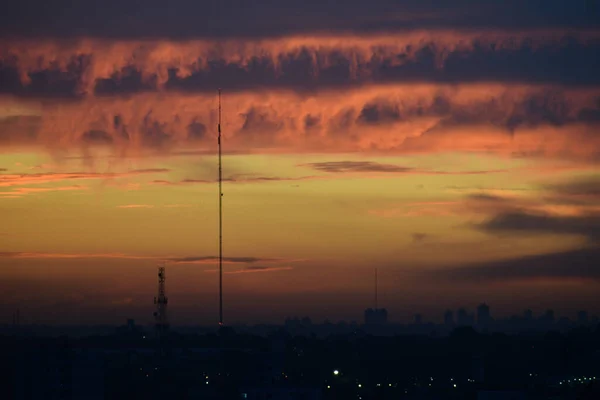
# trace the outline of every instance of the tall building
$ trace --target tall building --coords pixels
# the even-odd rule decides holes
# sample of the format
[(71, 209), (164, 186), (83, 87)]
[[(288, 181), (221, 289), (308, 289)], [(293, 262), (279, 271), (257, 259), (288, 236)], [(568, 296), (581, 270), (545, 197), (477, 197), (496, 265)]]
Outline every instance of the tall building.
[(577, 315), (577, 320), (579, 325), (587, 325), (588, 323), (588, 314), (587, 312), (582, 310), (583, 311), (579, 311)]
[(420, 314), (415, 314), (414, 319), (414, 324), (417, 325), (421, 325), (422, 323), (422, 315)]
[(452, 310), (446, 310), (444, 314), (444, 325), (447, 327), (453, 327), (454, 325), (454, 315)]
[(477, 324), (480, 329), (484, 330), (488, 329), (491, 321), (490, 308), (487, 304), (483, 303), (478, 306), (477, 311)]

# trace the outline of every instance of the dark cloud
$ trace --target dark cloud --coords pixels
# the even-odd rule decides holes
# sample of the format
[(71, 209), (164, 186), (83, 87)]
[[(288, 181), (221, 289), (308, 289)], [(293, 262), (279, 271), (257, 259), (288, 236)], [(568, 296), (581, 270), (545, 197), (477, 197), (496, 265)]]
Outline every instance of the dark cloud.
[[(542, 186), (542, 194), (541, 199), (509, 198), (482, 193), (470, 195), (465, 198), (471, 210), (481, 210), (492, 214), (491, 218), (477, 226), (480, 230), (492, 233), (528, 234), (566, 234), (583, 236), (596, 243), (600, 238), (600, 212), (597, 207), (600, 202), (600, 180), (596, 177), (589, 177), (569, 182)], [(571, 207), (568, 214), (553, 213), (553, 206), (567, 205)]]
[[(442, 117), (439, 123), (428, 131), (432, 133), (443, 130), (449, 127), (482, 124), (488, 124), (499, 127), (511, 132), (520, 127), (530, 128), (545, 125), (561, 127), (568, 124), (576, 123), (595, 124), (599, 122), (581, 113), (600, 112), (600, 107), (596, 109), (586, 108), (578, 112), (574, 110), (570, 100), (564, 93), (557, 89), (551, 90), (547, 89), (530, 93), (520, 99), (492, 98), (488, 101), (474, 103), (467, 107), (460, 107), (447, 100), (448, 104), (442, 111), (434, 108), (414, 110), (410, 113), (411, 117), (418, 115), (432, 115)], [(511, 107), (506, 107), (506, 102), (511, 103)]]
[(312, 168), (323, 172), (336, 173), (363, 172), (374, 172), (397, 173), (411, 172), (413, 169), (408, 167), (404, 167), (390, 164), (385, 164), (369, 161), (333, 161), (329, 162), (322, 162), (303, 164), (303, 166), (308, 166)]
[(216, 1), (212, 0), (195, 1), (173, 0), (166, 9), (164, 3), (157, 0), (149, 0), (142, 3), (134, 0), (95, 0), (75, 3), (64, 0), (43, 1), (39, 0), (24, 0), (5, 4), (0, 18), (0, 36), (16, 35), (67, 37), (81, 36), (111, 38), (121, 37), (185, 39), (199, 37), (268, 37), (315, 32), (334, 31), (366, 33), (371, 32), (440, 28), (459, 29), (580, 28), (599, 26), (600, 17), (597, 2), (581, 0), (524, 1), (514, 0), (491, 0), (475, 2), (467, 0), (446, 1), (436, 0), (425, 2), (414, 0), (399, 2), (392, 0), (377, 0), (371, 1), (349, 0), (343, 3), (312, 0), (259, 0), (249, 3), (239, 0)]
[(495, 216), (493, 218), (479, 226), (482, 230), (489, 232), (500, 232), (521, 233), (532, 234), (530, 233), (565, 234), (572, 234), (585, 236), (594, 241), (600, 240), (600, 215), (596, 216), (588, 216), (566, 217), (514, 211), (516, 212), (503, 213)]
[(421, 242), (425, 240), (430, 237), (430, 235), (423, 233), (418, 233), (418, 232), (412, 234), (413, 242)]
[(98, 96), (123, 95), (155, 90), (157, 86), (157, 76), (143, 77), (141, 72), (130, 66), (121, 69), (119, 73), (115, 73), (109, 78), (100, 78), (95, 81), (94, 93)]
[(262, 135), (271, 135), (282, 129), (284, 125), (283, 121), (279, 118), (274, 111), (264, 108), (260, 108), (252, 106), (246, 113), (241, 114), (244, 120), (242, 125), (240, 131), (244, 133), (259, 133)]
[[(76, 254), (60, 253), (47, 253), (25, 252), (0, 252), (0, 258), (20, 258), (43, 259), (77, 259), (96, 258), (119, 259), (128, 259), (155, 260), (160, 257), (142, 256), (131, 255), (116, 253)], [(172, 263), (192, 263), (190, 264), (214, 263), (220, 259), (216, 256), (191, 256), (187, 257), (168, 257), (160, 260)], [(254, 257), (223, 257), (224, 263), (248, 264), (277, 262), (286, 261), (281, 259)], [(252, 265), (249, 265), (247, 269), (251, 269)], [(265, 267), (259, 267), (256, 269), (261, 269)], [(294, 260), (287, 260), (288, 262)]]
[[(166, 261), (176, 263), (188, 263), (216, 261), (220, 259), (215, 256), (203, 256), (201, 257), (184, 257), (172, 258), (166, 259)], [(248, 263), (265, 262), (272, 261), (274, 260), (266, 258), (246, 257), (223, 257), (223, 262), (234, 263)]]
[(329, 161), (323, 162), (301, 164), (298, 166), (306, 166), (322, 172), (335, 173), (377, 172), (386, 173), (412, 173), (423, 174), (446, 175), (462, 175), (483, 174), (505, 172), (507, 170), (499, 170), (463, 171), (451, 172), (428, 170), (422, 170), (409, 167), (405, 167), (391, 164), (384, 164), (372, 161)]
[(373, 104), (368, 104), (363, 107), (358, 117), (358, 122), (360, 123), (371, 124), (376, 123), (376, 124), (399, 121), (402, 117), (398, 108), (392, 104), (380, 103)]
[[(378, 43), (374, 43), (368, 54), (350, 47), (337, 49), (300, 47), (271, 54), (266, 49), (264, 54), (240, 61), (222, 59), (218, 54), (218, 43), (214, 50), (191, 59), (188, 65), (172, 66), (164, 79), (156, 72), (143, 72), (139, 68), (148, 66), (137, 58), (135, 49), (129, 54), (115, 55), (118, 60), (130, 59), (132, 64), (126, 65), (110, 76), (89, 78), (96, 71), (92, 62), (86, 61), (94, 58), (93, 50), (73, 50), (87, 53), (73, 53), (62, 62), (23, 71), (19, 55), (13, 54), (10, 45), (0, 53), (0, 92), (25, 97), (76, 99), (90, 91), (99, 96), (125, 95), (157, 90), (161, 87), (174, 91), (191, 92), (214, 92), (218, 87), (230, 91), (265, 89), (288, 89), (300, 92), (313, 92), (318, 90), (372, 84), (423, 82), (446, 83), (498, 82), (511, 83), (554, 83), (568, 85), (600, 85), (600, 41), (596, 40), (586, 44), (566, 38), (563, 42), (533, 47), (527, 45), (525, 35), (524, 43), (506, 49), (504, 44), (492, 45), (478, 45), (474, 38), (468, 49), (455, 48), (441, 49), (433, 40), (430, 44), (416, 43), (403, 50), (377, 50)], [(397, 117), (397, 110), (379, 105), (366, 106), (361, 115), (367, 123), (374, 112), (378, 120), (382, 116)], [(598, 109), (581, 111), (580, 119), (591, 122), (598, 121)], [(533, 101), (527, 107), (544, 118), (544, 108), (553, 106)], [(177, 64), (172, 60), (164, 60), (164, 65)], [(414, 51), (411, 46), (423, 46), (422, 50)], [(28, 82), (22, 82), (23, 75), (28, 76)]]
[[(571, 42), (559, 45), (554, 44), (539, 48), (523, 48), (495, 50), (489, 47), (475, 47), (467, 50), (453, 49), (447, 50), (444, 62), (440, 66), (438, 45), (433, 42), (415, 54), (404, 52), (373, 53), (367, 56), (349, 48), (336, 50), (299, 48), (289, 53), (267, 54), (242, 64), (218, 59), (208, 60), (208, 67), (197, 70), (187, 77), (177, 77), (178, 69), (172, 69), (166, 87), (172, 90), (199, 92), (213, 92), (219, 87), (228, 90), (244, 90), (286, 88), (303, 92), (308, 92), (330, 88), (382, 83), (426, 82), (447, 83), (482, 82), (531, 83), (556, 83), (572, 85), (600, 85), (600, 78), (596, 72), (600, 65), (600, 42), (584, 45), (576, 41)], [(119, 94), (122, 90), (118, 81), (113, 80), (114, 94)], [(146, 90), (154, 81), (143, 85), (140, 80), (138, 88)], [(314, 66), (313, 59), (327, 61)]]
[(600, 248), (591, 248), (551, 254), (538, 255), (474, 265), (467, 267), (438, 270), (435, 271), (435, 276), (440, 278), (461, 281), (501, 282), (518, 280), (551, 278), (552, 279), (566, 279), (573, 278), (600, 281)]
[(200, 122), (194, 121), (187, 126), (188, 139), (193, 140), (201, 140), (205, 138), (207, 131), (206, 125)]
[(310, 131), (313, 128), (317, 127), (321, 122), (321, 117), (310, 114), (307, 114), (304, 118), (304, 126), (306, 131)]
[(100, 144), (109, 144), (113, 142), (112, 138), (107, 132), (99, 130), (92, 130), (85, 132), (82, 136), (82, 140), (87, 143)]
[[(76, 100), (81, 94), (79, 88), (82, 75), (85, 73), (87, 66), (83, 63), (72, 61), (66, 66), (38, 70), (28, 73), (28, 80), (27, 84), (23, 84), (19, 75), (18, 69), (13, 65), (20, 61), (9, 55), (9, 57), (12, 61), (6, 59), (2, 51), (0, 54), (0, 94), (12, 94), (27, 98), (53, 98), (65, 100)], [(77, 60), (85, 57), (81, 55), (74, 54), (71, 59)]]
[(593, 200), (597, 200), (600, 204), (600, 176), (596, 176), (575, 180), (565, 183), (547, 185), (546, 188), (556, 194), (561, 195), (573, 196), (576, 199), (588, 198)]
[[(242, 175), (233, 175), (235, 176), (226, 177), (222, 179), (223, 182), (234, 183), (248, 183), (267, 182), (290, 181), (295, 181), (306, 180), (316, 178), (313, 176), (291, 177), (274, 177), (264, 176)], [(198, 184), (213, 184), (219, 181), (216, 179), (184, 179), (178, 182), (174, 182), (163, 180), (155, 180), (151, 183), (162, 185)]]

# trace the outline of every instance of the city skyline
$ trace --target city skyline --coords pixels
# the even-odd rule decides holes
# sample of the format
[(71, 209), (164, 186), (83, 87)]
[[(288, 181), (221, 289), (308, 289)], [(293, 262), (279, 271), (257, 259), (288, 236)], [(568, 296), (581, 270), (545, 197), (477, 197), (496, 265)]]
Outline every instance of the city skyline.
[(175, 1), (165, 14), (153, 0), (143, 8), (129, 1), (94, 3), (63, 8), (33, 0), (10, 6), (0, 18), (0, 266), (2, 272), (0, 318), (8, 321), (17, 308), (25, 318), (44, 323), (119, 323), (129, 317), (151, 320), (157, 262), (167, 263), (169, 319), (206, 325), (218, 322), (217, 88), (223, 87), (223, 187), (224, 321), (276, 322), (291, 314), (339, 320), (361, 320), (364, 309), (373, 306), (373, 268), (379, 271), (379, 306), (388, 309), (391, 321), (408, 321), (415, 312), (442, 319), (444, 310), (484, 302), (493, 306), (493, 313), (503, 317), (527, 308), (574, 317), (581, 309), (600, 315), (600, 168), (600, 19), (596, 3), (556, 1), (542, 8), (520, 2), (457, 2), (448, 9), (438, 0), (429, 8), (410, 0), (391, 9), (389, 1), (349, 1), (343, 9), (329, 3), (259, 0), (252, 10), (239, 4)]

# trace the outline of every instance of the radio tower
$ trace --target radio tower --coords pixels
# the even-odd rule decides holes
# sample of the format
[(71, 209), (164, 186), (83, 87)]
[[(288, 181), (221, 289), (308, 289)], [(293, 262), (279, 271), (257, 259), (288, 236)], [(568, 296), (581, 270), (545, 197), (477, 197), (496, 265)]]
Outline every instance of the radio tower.
[(218, 176), (219, 184), (218, 182), (219, 200), (219, 326), (223, 326), (223, 306), (222, 285), (223, 277), (222, 264), (223, 260), (222, 249), (222, 199), (223, 195), (222, 190), (222, 163), (221, 140), (221, 90), (219, 87), (218, 92)]
[(164, 264), (158, 267), (158, 295), (154, 298), (154, 302), (156, 305), (156, 310), (154, 314), (155, 320), (155, 325), (159, 338), (168, 328), (167, 316), (166, 312), (166, 308), (168, 301), (165, 290), (165, 268)]

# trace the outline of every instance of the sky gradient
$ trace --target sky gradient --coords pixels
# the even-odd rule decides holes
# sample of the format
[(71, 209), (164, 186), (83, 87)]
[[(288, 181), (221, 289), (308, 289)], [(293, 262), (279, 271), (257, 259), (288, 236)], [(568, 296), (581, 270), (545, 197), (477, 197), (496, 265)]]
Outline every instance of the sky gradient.
[(106, 1), (76, 5), (30, 0), (12, 4), (0, 18), (0, 264), (2, 273), (0, 316), (7, 321), (18, 307), (25, 321), (43, 323), (117, 323), (130, 316), (144, 322), (151, 321), (157, 262), (166, 261), (170, 319), (176, 324), (213, 324), (218, 319), (218, 210), (216, 145), (217, 88), (223, 88), (225, 322), (281, 322), (285, 316), (308, 315), (317, 320), (362, 320), (362, 311), (373, 304), (374, 267), (380, 268), (380, 305), (388, 308), (392, 321), (406, 322), (417, 312), (439, 322), (445, 309), (488, 302), (497, 316), (549, 308), (571, 317), (580, 308), (599, 313), (600, 266), (600, 9), (595, 1), (479, 1), (430, 2), (350, 1), (342, 7), (333, 2), (258, 1), (252, 8), (239, 2), (175, 1), (165, 10), (158, 2)]

